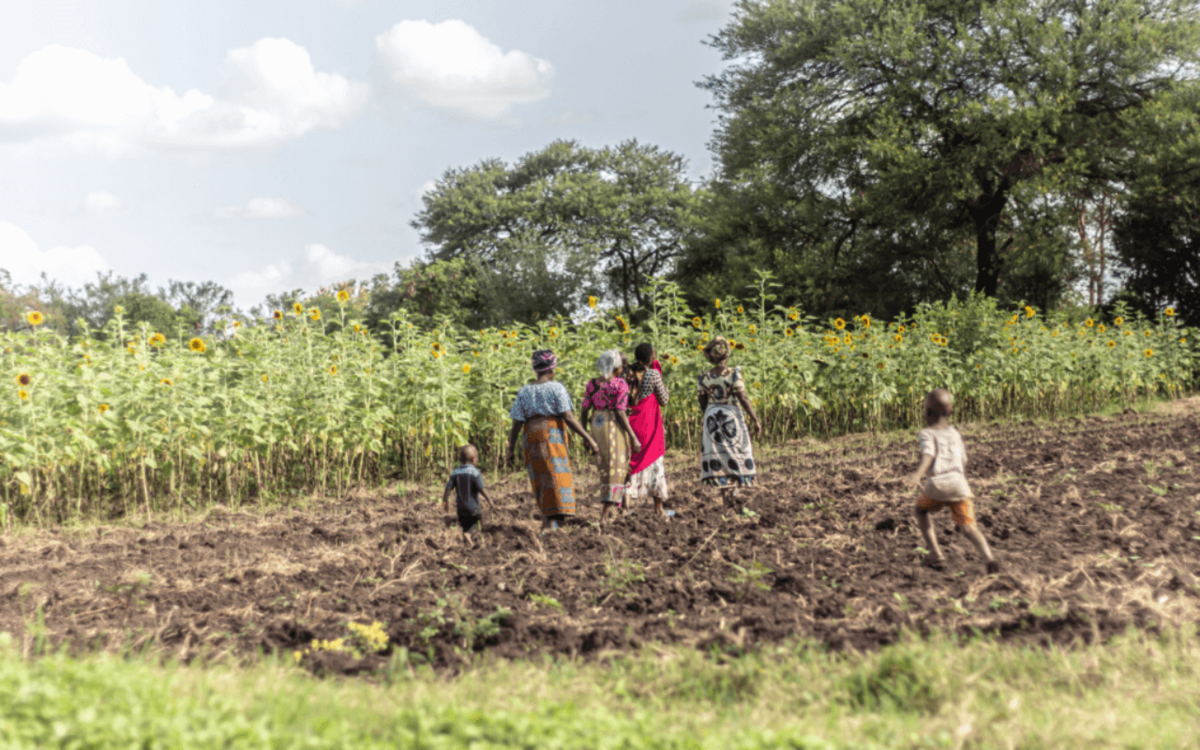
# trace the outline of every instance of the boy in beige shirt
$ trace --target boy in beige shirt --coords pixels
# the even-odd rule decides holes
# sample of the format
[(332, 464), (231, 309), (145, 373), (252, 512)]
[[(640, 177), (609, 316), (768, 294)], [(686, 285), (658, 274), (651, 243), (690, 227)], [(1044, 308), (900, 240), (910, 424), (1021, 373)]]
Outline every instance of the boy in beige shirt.
[(921, 449), (921, 459), (916, 471), (904, 478), (905, 484), (920, 491), (915, 512), (917, 523), (930, 556), (921, 564), (940, 570), (945, 563), (945, 559), (933, 530), (929, 514), (938, 512), (944, 507), (949, 507), (954, 523), (958, 525), (986, 561), (988, 574), (999, 572), (1000, 566), (993, 556), (988, 544), (975, 523), (973, 494), (965, 478), (966, 451), (960, 433), (948, 422), (953, 410), (953, 397), (946, 389), (935, 389), (928, 394), (924, 403), (927, 428), (920, 431), (918, 437)]

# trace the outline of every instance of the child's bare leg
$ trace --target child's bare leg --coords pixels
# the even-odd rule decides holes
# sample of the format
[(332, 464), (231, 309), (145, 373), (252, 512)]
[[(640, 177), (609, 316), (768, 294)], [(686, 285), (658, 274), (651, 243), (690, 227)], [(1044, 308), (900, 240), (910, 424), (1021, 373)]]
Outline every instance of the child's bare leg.
[(927, 512), (918, 508), (915, 512), (915, 517), (926, 548), (929, 550), (932, 560), (937, 561), (944, 560), (944, 556), (940, 548), (936, 535), (933, 530), (932, 520)]
[(664, 500), (660, 497), (655, 497), (654, 500), (655, 508), (655, 512), (660, 516), (665, 517), (665, 510), (663, 506)]
[(972, 524), (962, 527), (963, 532), (975, 547), (977, 552), (987, 561), (991, 561), (993, 558), (990, 548), (986, 540), (976, 526)]
[(602, 505), (602, 511), (600, 519), (601, 524), (609, 522), (612, 511), (613, 503), (603, 502)]

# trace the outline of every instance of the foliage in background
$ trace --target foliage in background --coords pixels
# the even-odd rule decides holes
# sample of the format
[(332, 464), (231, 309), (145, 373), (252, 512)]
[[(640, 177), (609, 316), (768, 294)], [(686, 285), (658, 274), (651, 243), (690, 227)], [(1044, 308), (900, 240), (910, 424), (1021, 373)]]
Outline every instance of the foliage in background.
[(648, 302), (642, 290), (647, 280), (670, 272), (692, 225), (693, 190), (687, 178), (686, 161), (676, 154), (632, 140), (605, 149), (590, 149), (569, 141), (557, 141), (509, 166), (493, 158), (468, 168), (448, 170), (434, 188), (423, 196), (424, 206), (412, 223), (430, 249), (430, 261), (462, 262), (470, 280), (455, 299), (467, 305), (470, 325), (504, 325), (511, 321), (528, 323), (578, 311), (589, 296), (597, 296), (629, 313)]
[(1188, 0), (744, 0), (711, 43), (730, 64), (702, 83), (722, 115), (712, 145), (719, 164), (699, 238), (679, 267), (694, 301), (718, 294), (722, 283), (748, 284), (756, 267), (776, 271), (804, 308), (842, 315), (868, 308), (888, 317), (971, 290), (1047, 309), (1064, 297), (1079, 274), (1080, 246), (1071, 228), (1079, 217), (1079, 201), (1105, 192), (1123, 201), (1146, 163), (1198, 138), (1192, 98), (1200, 39), (1196, 4)]
[(482, 448), (485, 464), (498, 469), (515, 391), (531, 379), (530, 354), (548, 346), (560, 355), (559, 377), (577, 400), (600, 352), (614, 346), (628, 353), (643, 340), (656, 344), (673, 397), (665, 413), (669, 445), (694, 449), (699, 445), (701, 414), (693, 394), (696, 375), (707, 366), (699, 351), (715, 334), (729, 337), (769, 440), (913, 426), (920, 422), (919, 401), (930, 388), (942, 385), (955, 391), (960, 419), (1075, 413), (1154, 394), (1176, 395), (1192, 383), (1197, 364), (1190, 334), (1170, 309), (1149, 320), (1122, 311), (1105, 321), (1060, 313), (1044, 317), (1032, 308), (1003, 311), (987, 297), (929, 306), (890, 322), (862, 316), (820, 320), (775, 303), (775, 286), (765, 274), (743, 301), (729, 296), (693, 312), (673, 284), (656, 283), (647, 290), (651, 303), (635, 328), (624, 315), (604, 310), (580, 324), (561, 318), (532, 325), (472, 330), (443, 322), (427, 328), (402, 308), (373, 330), (360, 320), (369, 302), (343, 288), (332, 295), (335, 311), (294, 303), (262, 322), (236, 319), (222, 327), (229, 338), (167, 336), (118, 312), (102, 331), (70, 336), (51, 330), (32, 311), (24, 330), (0, 333), (0, 473), (0, 516), (45, 519), (247, 500), (294, 492), (339, 493), (359, 483), (375, 484), (395, 475), (418, 479), (448, 468), (455, 447), (471, 439)]

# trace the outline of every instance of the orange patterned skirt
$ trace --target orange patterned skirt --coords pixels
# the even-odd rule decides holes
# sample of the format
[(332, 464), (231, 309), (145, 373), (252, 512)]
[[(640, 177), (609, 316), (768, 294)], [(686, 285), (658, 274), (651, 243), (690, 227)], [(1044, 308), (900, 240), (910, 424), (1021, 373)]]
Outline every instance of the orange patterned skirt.
[(575, 501), (572, 475), (568, 457), (567, 429), (565, 420), (557, 416), (536, 416), (525, 422), (523, 441), (525, 461), (532, 488), (543, 516), (571, 515), (575, 513)]

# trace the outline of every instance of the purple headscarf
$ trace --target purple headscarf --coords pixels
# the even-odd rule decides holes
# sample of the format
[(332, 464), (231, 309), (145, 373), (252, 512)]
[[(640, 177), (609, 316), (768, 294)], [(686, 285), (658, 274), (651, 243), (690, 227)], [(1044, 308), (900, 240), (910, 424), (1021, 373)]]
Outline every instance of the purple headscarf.
[(541, 373), (556, 369), (557, 358), (552, 350), (541, 350), (534, 353), (532, 357), (532, 366), (535, 372)]

